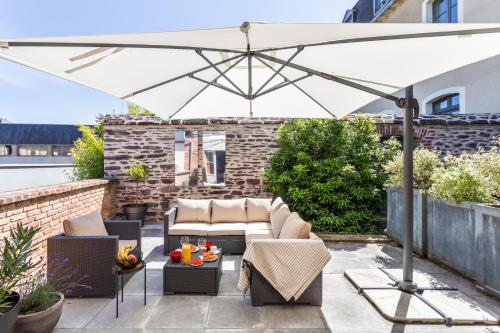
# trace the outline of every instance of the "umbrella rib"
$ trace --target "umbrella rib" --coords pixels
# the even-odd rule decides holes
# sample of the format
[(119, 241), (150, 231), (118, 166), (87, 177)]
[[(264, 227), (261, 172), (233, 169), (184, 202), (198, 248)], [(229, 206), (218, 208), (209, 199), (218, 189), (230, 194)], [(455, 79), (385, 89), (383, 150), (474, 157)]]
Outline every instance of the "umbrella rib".
[(308, 73), (305, 74), (305, 75), (293, 80), (288, 80), (288, 79), (284, 82), (278, 84), (264, 91), (259, 94), (256, 94), (254, 97), (256, 98), (276, 90), (279, 89), (283, 88), (291, 84), (295, 84), (295, 83), (304, 79), (312, 76), (312, 74)]
[[(191, 102), (210, 86), (212, 86), (210, 84), (206, 84), (206, 85), (190, 98), (176, 111), (171, 115), (168, 118), (170, 119), (180, 112), (183, 109)], [(239, 64), (242, 60), (246, 58), (246, 56), (240, 56), (240, 58), (224, 71), (223, 70), (224, 74), (226, 73)], [(217, 79), (221, 77), (220, 73), (212, 82), (216, 82)]]
[[(303, 89), (293, 82), (292, 85), (309, 98), (334, 118), (338, 118), (336, 116), (323, 105), (308, 93)], [(269, 68), (274, 71), (277, 71), (264, 61), (257, 57), (255, 57), (257, 60)], [(290, 81), (286, 76), (281, 73), (278, 74), (282, 77), (282, 78), (288, 82), (289, 81)]]
[(204, 83), (226, 91), (237, 95), (241, 97), (247, 98), (246, 97), (246, 95), (242, 94), (237, 91), (231, 89), (223, 85), (212, 81), (212, 82), (201, 78), (194, 75), (189, 75), (189, 78), (191, 78), (199, 81)]
[(291, 62), (304, 48), (303, 46), (299, 46), (294, 54), (293, 54), (287, 59), (286, 63), (282, 64), (280, 68), (273, 73), (262, 85), (255, 93), (255, 95), (259, 95), (259, 92), (273, 79), (285, 68), (287, 64)]
[[(347, 39), (304, 44), (300, 44), (306, 47), (322, 46), (339, 44), (381, 41), (407, 39), (423, 38), (442, 37), (472, 35), (481, 34), (500, 33), (500, 28), (485, 28), (483, 29), (477, 29), (459, 30), (439, 32), (417, 33), (412, 34), (392, 35), (384, 36), (364, 37)], [(298, 45), (291, 46), (287, 46), (274, 48), (266, 48), (254, 51), (257, 52), (264, 52), (284, 50), (298, 47)]]
[(74, 42), (40, 42), (18, 41), (8, 41), (6, 47), (34, 47), (38, 46), (43, 47), (80, 47), (109, 48), (134, 48), (157, 49), (193, 50), (200, 49), (205, 51), (224, 52), (229, 53), (246, 54), (246, 51), (230, 49), (226, 49), (202, 47), (197, 47), (172, 45), (150, 44), (115, 43), (96, 43)]
[[(175, 81), (189, 76), (190, 75), (198, 73), (211, 68), (213, 67), (209, 65), (188, 73), (180, 75), (171, 79), (166, 80), (148, 87), (138, 90), (132, 93), (122, 97), (120, 98), (124, 99), (137, 95), (144, 92), (158, 87)], [(241, 55), (239, 55), (229, 58), (223, 60), (219, 62), (215, 63), (215, 65), (220, 65), (236, 59), (239, 58), (243, 59), (247, 55), (245, 54)]]
[(287, 62), (284, 60), (270, 56), (257, 52), (255, 52), (254, 55), (259, 58), (259, 57), (279, 64), (283, 64), (287, 63), (286, 66), (301, 71), (320, 77), (327, 80), (333, 81), (340, 84), (378, 96), (392, 101), (396, 102), (400, 100), (400, 98), (366, 86), (344, 79), (331, 74), (326, 73), (319, 71), (303, 66), (291, 62)]
[(199, 55), (213, 68), (223, 77), (235, 88), (242, 94), (244, 94), (244, 93), (230, 78), (225, 75), (225, 73), (220, 70), (217, 66), (213, 64), (214, 63), (203, 54), (201, 48), (200, 50), (196, 50), (196, 53)]

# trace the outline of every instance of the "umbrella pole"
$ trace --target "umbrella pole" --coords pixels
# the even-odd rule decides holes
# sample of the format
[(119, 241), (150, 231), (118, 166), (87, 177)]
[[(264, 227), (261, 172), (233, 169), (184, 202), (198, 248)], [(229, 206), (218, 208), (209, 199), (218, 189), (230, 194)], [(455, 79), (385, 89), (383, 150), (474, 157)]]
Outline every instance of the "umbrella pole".
[(417, 286), (413, 281), (413, 134), (413, 119), (414, 107), (413, 86), (410, 86), (405, 89), (405, 95), (406, 103), (404, 112), (403, 137), (403, 150), (404, 160), (403, 177), (404, 181), (403, 188), (404, 233), (403, 240), (403, 278), (399, 283), (401, 289), (405, 291), (413, 292), (417, 290)]

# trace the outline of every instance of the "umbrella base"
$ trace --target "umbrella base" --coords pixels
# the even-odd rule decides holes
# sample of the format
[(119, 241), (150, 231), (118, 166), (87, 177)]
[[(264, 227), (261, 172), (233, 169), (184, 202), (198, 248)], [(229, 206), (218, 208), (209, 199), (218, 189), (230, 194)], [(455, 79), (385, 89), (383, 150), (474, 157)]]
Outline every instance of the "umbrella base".
[(437, 281), (431, 276), (427, 274), (415, 273), (416, 284), (399, 280), (396, 276), (402, 275), (402, 270), (368, 269), (355, 269), (346, 271), (344, 275), (356, 288), (360, 294), (367, 298), (380, 313), (384, 317), (392, 322), (411, 324), (428, 324), (463, 325), (481, 324), (488, 325), (499, 325), (500, 319), (493, 311), (489, 311), (480, 304), (459, 292), (457, 288), (451, 287)]

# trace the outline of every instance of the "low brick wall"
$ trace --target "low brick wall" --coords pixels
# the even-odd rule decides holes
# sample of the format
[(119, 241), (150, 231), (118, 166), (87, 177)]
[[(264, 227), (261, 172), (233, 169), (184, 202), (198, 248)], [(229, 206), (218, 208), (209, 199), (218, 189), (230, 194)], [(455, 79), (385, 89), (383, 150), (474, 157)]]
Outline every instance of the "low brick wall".
[(0, 193), (0, 239), (8, 235), (10, 229), (20, 222), (25, 226), (41, 228), (34, 241), (42, 243), (36, 255), (46, 258), (46, 239), (63, 231), (63, 220), (85, 214), (98, 209), (104, 218), (112, 217), (114, 206), (113, 199), (114, 185), (108, 180), (88, 180), (17, 191)]

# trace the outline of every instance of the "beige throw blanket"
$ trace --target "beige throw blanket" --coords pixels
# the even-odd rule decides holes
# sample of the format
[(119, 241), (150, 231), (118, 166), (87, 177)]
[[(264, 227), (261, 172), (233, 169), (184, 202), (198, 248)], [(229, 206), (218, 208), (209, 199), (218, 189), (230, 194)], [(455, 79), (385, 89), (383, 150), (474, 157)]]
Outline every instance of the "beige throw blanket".
[(279, 292), (286, 301), (292, 299), (297, 300), (327, 264), (331, 257), (330, 253), (324, 244), (322, 240), (311, 234), (311, 239), (259, 239), (253, 240), (247, 248), (243, 256), (243, 261), (238, 286), (240, 290), (246, 291), (249, 286), (250, 271), (251, 265)]

